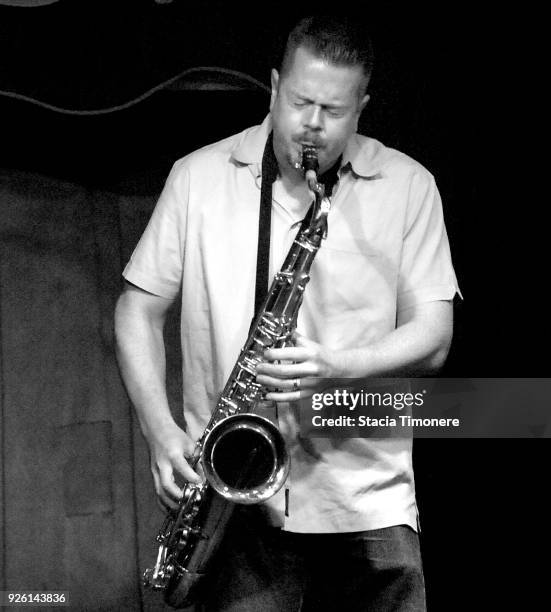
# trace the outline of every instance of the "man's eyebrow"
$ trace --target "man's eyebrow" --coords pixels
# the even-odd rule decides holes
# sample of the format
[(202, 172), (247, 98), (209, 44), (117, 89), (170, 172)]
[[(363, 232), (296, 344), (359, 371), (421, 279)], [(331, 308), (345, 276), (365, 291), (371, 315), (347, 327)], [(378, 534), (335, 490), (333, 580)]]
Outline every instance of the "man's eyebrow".
[[(315, 104), (315, 101), (307, 96), (295, 91), (291, 91), (291, 95), (303, 102), (309, 103), (311, 104)], [(347, 107), (347, 105), (343, 103), (342, 104), (336, 103), (332, 103), (334, 104), (329, 103), (320, 105), (324, 108), (337, 110), (342, 109)]]
[(301, 100), (302, 101), (313, 103), (314, 101), (310, 98), (308, 96), (304, 95), (299, 92), (295, 90), (291, 90), (290, 92), (291, 96), (292, 96)]

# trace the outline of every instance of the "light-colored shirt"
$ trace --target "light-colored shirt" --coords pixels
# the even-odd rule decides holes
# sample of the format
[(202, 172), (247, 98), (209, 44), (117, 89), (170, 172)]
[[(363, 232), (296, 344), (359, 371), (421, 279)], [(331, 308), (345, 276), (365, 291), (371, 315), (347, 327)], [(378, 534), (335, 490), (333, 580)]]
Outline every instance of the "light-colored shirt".
[[(156, 295), (174, 299), (182, 289), (181, 337), (183, 366), (183, 404), (188, 433), (195, 439), (201, 435), (246, 339), (253, 312), (262, 155), (271, 126), (269, 115), (262, 124), (192, 153), (175, 163), (150, 221), (123, 274), (128, 281)], [(458, 290), (449, 250), (440, 198), (432, 175), (413, 159), (372, 139), (356, 134), (348, 141), (329, 213), (329, 233), (314, 261), (298, 319), (297, 331), (317, 342), (334, 349), (358, 348), (374, 342), (396, 329), (397, 312), (419, 303), (452, 299)], [(292, 532), (348, 532), (405, 524), (418, 528), (411, 454), (411, 439), (301, 439), (294, 405), (283, 405), (277, 415), (291, 455), (291, 471), (288, 481), (288, 517), (284, 512), (283, 490), (265, 504), (273, 522)], [(300, 219), (277, 179), (273, 189), (270, 274), (277, 272), (296, 234)]]

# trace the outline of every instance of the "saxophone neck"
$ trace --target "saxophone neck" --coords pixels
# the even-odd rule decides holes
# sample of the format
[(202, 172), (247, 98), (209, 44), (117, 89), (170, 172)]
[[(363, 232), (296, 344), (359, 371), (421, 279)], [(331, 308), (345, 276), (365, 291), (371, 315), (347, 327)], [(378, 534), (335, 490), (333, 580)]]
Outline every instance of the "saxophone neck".
[(314, 230), (320, 234), (322, 239), (326, 239), (328, 231), (328, 223), (327, 219), (330, 207), (330, 203), (328, 198), (324, 198), (320, 203), (320, 206), (316, 210), (315, 215), (313, 220), (314, 226)]
[(314, 196), (313, 209), (309, 225), (307, 229), (307, 234), (312, 235), (319, 235), (322, 239), (326, 239), (328, 225), (327, 218), (330, 208), (330, 202), (329, 198), (325, 196), (325, 187), (322, 183), (318, 182), (316, 174), (314, 170), (309, 170), (305, 173), (305, 177), (308, 187)]
[(325, 186), (318, 181), (317, 174), (319, 167), (316, 148), (312, 146), (304, 146), (302, 153), (302, 159), (301, 166), (304, 172), (304, 177), (308, 186), (314, 197), (313, 211), (307, 231), (308, 236), (317, 236), (324, 240), (327, 235), (327, 217), (330, 207), (330, 202), (329, 198), (325, 196)]
[(318, 182), (317, 175), (313, 169), (308, 169), (305, 174), (305, 177), (308, 187), (313, 193), (316, 199), (323, 199), (325, 195), (325, 186), (321, 183)]

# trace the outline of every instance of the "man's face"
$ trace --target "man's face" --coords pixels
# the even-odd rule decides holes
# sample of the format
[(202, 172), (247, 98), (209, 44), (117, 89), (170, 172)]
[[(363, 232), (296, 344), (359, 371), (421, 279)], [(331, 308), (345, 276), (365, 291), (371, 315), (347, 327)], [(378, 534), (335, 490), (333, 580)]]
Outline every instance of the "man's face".
[(281, 78), (277, 71), (272, 70), (272, 94), (270, 108), (273, 126), (274, 148), (282, 173), (288, 173), (301, 158), (302, 145), (311, 145), (316, 146), (321, 173), (329, 169), (342, 153), (349, 138), (357, 129), (357, 121), (370, 96), (362, 96), (363, 74), (360, 66), (338, 66), (330, 64), (300, 46), (296, 51), (289, 69)]

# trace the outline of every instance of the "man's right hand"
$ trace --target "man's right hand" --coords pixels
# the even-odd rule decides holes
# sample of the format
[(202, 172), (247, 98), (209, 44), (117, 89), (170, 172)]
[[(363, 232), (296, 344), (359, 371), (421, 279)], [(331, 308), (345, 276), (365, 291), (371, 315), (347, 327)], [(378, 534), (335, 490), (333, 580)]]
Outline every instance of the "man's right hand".
[(178, 500), (182, 497), (183, 491), (176, 483), (175, 474), (179, 475), (185, 482), (201, 482), (201, 478), (191, 467), (186, 459), (191, 457), (195, 446), (190, 437), (180, 428), (175, 424), (157, 432), (148, 439), (150, 450), (150, 465), (157, 495), (163, 506), (174, 509), (178, 508)]

